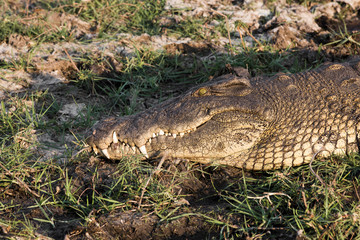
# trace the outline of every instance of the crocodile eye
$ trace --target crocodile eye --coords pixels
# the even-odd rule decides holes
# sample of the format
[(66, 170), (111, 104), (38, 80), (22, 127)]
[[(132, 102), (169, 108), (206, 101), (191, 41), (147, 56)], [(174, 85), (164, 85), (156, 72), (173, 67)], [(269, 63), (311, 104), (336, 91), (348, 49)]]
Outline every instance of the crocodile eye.
[(206, 94), (207, 93), (207, 89), (205, 88), (201, 88), (197, 91), (199, 96), (202, 96)]

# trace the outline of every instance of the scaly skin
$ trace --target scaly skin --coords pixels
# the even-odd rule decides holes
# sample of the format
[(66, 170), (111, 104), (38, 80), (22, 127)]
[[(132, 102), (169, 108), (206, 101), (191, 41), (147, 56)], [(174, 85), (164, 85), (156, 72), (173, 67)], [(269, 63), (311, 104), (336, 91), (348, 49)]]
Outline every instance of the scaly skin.
[(88, 142), (93, 149), (111, 159), (119, 159), (127, 155), (142, 154), (144, 159), (162, 156), (166, 152), (168, 156), (206, 163), (223, 164), (251, 170), (266, 170), (299, 165), (309, 162), (316, 153), (326, 157), (332, 154), (345, 154), (359, 150), (360, 108), (360, 61), (354, 61), (343, 64), (326, 64), (317, 70), (292, 75), (280, 74), (270, 77), (250, 78), (245, 70), (239, 76), (225, 75), (190, 90), (184, 94), (138, 114), (122, 117), (118, 119), (110, 118), (95, 125)]

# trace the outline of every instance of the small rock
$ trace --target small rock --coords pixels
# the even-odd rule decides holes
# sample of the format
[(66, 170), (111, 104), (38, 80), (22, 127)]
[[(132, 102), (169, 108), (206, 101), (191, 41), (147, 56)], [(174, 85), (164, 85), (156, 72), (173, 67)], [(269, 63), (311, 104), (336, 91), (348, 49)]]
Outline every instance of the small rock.
[(66, 119), (70, 117), (71, 118), (77, 117), (86, 107), (85, 103), (71, 103), (69, 104), (65, 104), (59, 112), (60, 113), (63, 115), (59, 118), (63, 120), (65, 117)]

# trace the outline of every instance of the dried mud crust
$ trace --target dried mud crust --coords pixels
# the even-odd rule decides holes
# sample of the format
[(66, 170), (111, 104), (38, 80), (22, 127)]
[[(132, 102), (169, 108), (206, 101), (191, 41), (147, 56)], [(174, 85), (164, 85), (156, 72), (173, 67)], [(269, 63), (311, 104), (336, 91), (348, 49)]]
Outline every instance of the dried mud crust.
[[(103, 216), (95, 223), (90, 224), (88, 232), (92, 237), (102, 239), (140, 239), (152, 239), (156, 240), (165, 239), (186, 239), (190, 240), (218, 238), (221, 227), (215, 227), (205, 221), (203, 217), (199, 216), (191, 216), (181, 217), (173, 221), (159, 223), (159, 218), (153, 214), (144, 215), (143, 213), (129, 212), (120, 212), (109, 215)], [(296, 239), (296, 234), (292, 233), (286, 229), (273, 229), (267, 229), (266, 233), (261, 234), (263, 238), (278, 239)], [(191, 209), (194, 211), (207, 213), (216, 209)], [(228, 224), (241, 222), (240, 217), (228, 220)], [(259, 228), (254, 230), (255, 231), (264, 232), (265, 231)], [(246, 233), (241, 238), (247, 238)], [(185, 214), (188, 212), (185, 211), (180, 214)], [(220, 207), (227, 207), (225, 206), (217, 206)]]
[[(0, 64), (8, 64), (19, 61), (24, 56), (31, 55), (28, 68), (22, 69), (12, 68), (0, 70), (0, 99), (8, 101), (12, 95), (33, 92), (37, 90), (48, 91), (61, 105), (59, 115), (45, 121), (80, 118), (78, 114), (87, 106), (97, 102), (105, 102), (109, 100), (91, 94), (82, 88), (71, 83), (80, 69), (88, 69), (98, 76), (111, 76), (121, 73), (124, 67), (119, 59), (134, 57), (136, 48), (145, 46), (153, 50), (165, 51), (169, 54), (179, 54), (190, 61), (200, 61), (212, 58), (219, 54), (227, 53), (229, 45), (251, 47), (257, 43), (243, 30), (237, 31), (235, 24), (237, 20), (246, 23), (253, 36), (260, 41), (264, 40), (270, 42), (273, 48), (283, 53), (294, 52), (284, 63), (285, 67), (293, 65), (297, 61), (304, 63), (316, 63), (319, 58), (318, 48), (323, 45), (320, 55), (324, 60), (337, 61), (359, 53), (359, 45), (348, 43), (341, 45), (326, 45), (338, 39), (342, 36), (333, 36), (333, 32), (345, 32), (344, 22), (350, 35), (360, 31), (360, 22), (357, 12), (359, 8), (355, 1), (330, 1), (305, 7), (299, 4), (286, 5), (286, 1), (280, 1), (275, 8), (276, 14), (261, 1), (190, 1), (174, 0), (166, 2), (165, 9), (189, 9), (176, 16), (162, 19), (163, 35), (151, 36), (147, 34), (136, 36), (129, 33), (118, 34), (115, 40), (96, 40), (98, 29), (97, 24), (84, 22), (76, 16), (44, 10), (31, 12), (29, 18), (25, 19), (28, 25), (48, 25), (48, 33), (55, 27), (47, 22), (53, 22), (57, 28), (63, 27), (70, 31), (76, 40), (87, 39), (87, 43), (74, 41), (57, 43), (45, 42), (37, 46), (36, 39), (14, 33), (0, 43)], [(212, 223), (201, 214), (209, 214), (216, 219), (222, 219), (229, 212), (227, 204), (214, 189), (224, 190), (241, 179), (242, 172), (233, 168), (206, 168), (196, 172), (196, 167), (189, 171), (181, 164), (175, 168), (185, 175), (179, 179), (180, 183), (174, 190), (186, 195), (183, 202), (179, 203), (176, 213), (179, 218), (171, 220), (162, 219), (150, 209), (142, 208), (138, 211), (136, 203), (139, 199), (135, 198), (132, 209), (116, 209), (109, 212), (97, 211), (89, 213), (87, 224), (70, 209), (52, 208), (55, 227), (50, 224), (32, 221), (37, 237), (47, 239), (125, 239), (200, 239), (218, 237), (222, 227)], [(194, 40), (190, 38), (167, 36), (166, 31), (187, 17), (196, 16), (206, 17), (215, 14), (228, 14), (230, 39), (223, 36), (213, 39)], [(69, 175), (72, 176), (74, 188), (82, 192), (81, 198), (85, 199), (93, 186), (93, 173), (97, 168), (99, 179), (97, 192), (104, 193), (107, 189), (103, 186), (110, 186), (116, 179), (114, 163), (88, 156), (87, 162), (75, 162), (68, 166)], [(57, 132), (33, 132), (41, 144), (49, 141), (58, 147), (51, 149), (38, 149), (43, 162), (56, 156), (64, 163), (70, 158), (63, 156), (67, 148), (74, 147), (72, 134), (67, 128), (66, 137), (60, 139)], [(3, 204), (9, 203), (18, 204), (20, 210), (15, 215), (21, 220), (24, 215), (29, 219), (44, 219), (42, 211), (30, 209), (36, 203), (22, 187), (9, 189), (0, 189), (8, 192), (7, 199), (0, 199)], [(264, 234), (264, 238), (292, 239), (296, 238), (296, 232), (281, 229), (273, 230), (258, 230)], [(227, 222), (236, 228), (242, 220), (240, 215), (235, 215)], [(351, 9), (343, 22), (336, 18), (344, 7)], [(213, 31), (220, 22), (212, 21), (204, 26), (203, 31)], [(0, 223), (0, 237), (13, 237)], [(162, 175), (157, 177), (166, 185), (173, 175)], [(59, 180), (53, 187), (63, 191), (65, 182)], [(87, 128), (70, 129), (80, 135), (85, 135)], [(85, 63), (79, 59), (85, 58), (98, 60)], [(353, 40), (360, 42), (360, 35), (354, 34)], [(175, 167), (167, 161), (164, 168)], [(145, 104), (153, 99), (141, 99)], [(242, 238), (247, 238), (246, 234), (242, 234)], [(240, 41), (241, 35), (244, 42)]]
[[(166, 170), (153, 177), (160, 180), (161, 184), (169, 185), (175, 172), (182, 175), (173, 191), (180, 192), (186, 197), (175, 203), (168, 209), (167, 213), (174, 211), (169, 219), (159, 217), (165, 214), (152, 211), (147, 200), (143, 200), (142, 207), (138, 210), (139, 197), (128, 203), (134, 205), (130, 210), (128, 206), (118, 208), (106, 213), (94, 212), (89, 213), (89, 221), (85, 228), (80, 221), (73, 220), (67, 224), (58, 224), (55, 229), (43, 226), (44, 231), (51, 237), (57, 239), (61, 239), (60, 230), (70, 239), (148, 239), (209, 239), (213, 237), (217, 238), (223, 226), (211, 224), (211, 219), (223, 221), (233, 228), (234, 233), (243, 221), (241, 215), (235, 214), (228, 216), (230, 204), (221, 200), (221, 192), (217, 192), (215, 189), (232, 191), (230, 186), (237, 183), (243, 174), (242, 170), (230, 167), (220, 168), (206, 167), (202, 165), (194, 165), (189, 172), (186, 160), (175, 165), (172, 160), (167, 160), (162, 167)], [(69, 168), (69, 173), (73, 178), (73, 187), (84, 193), (81, 197), (85, 199), (92, 194), (86, 191), (94, 185), (94, 178), (89, 174), (97, 170), (98, 181), (96, 190), (97, 194), (106, 192), (107, 188), (116, 180), (116, 174), (123, 174), (113, 167), (113, 163), (92, 157), (90, 162), (83, 162)], [(266, 238), (275, 236), (282, 239), (293, 239), (297, 236), (295, 231), (280, 227), (271, 229), (253, 228), (249, 233), (259, 232)], [(32, 212), (30, 217), (42, 217), (42, 212)], [(107, 177), (116, 172), (114, 180)], [(237, 235), (245, 238), (248, 234), (240, 233)], [(250, 173), (246, 173), (250, 176), (257, 176)], [(58, 182), (59, 186), (66, 183)], [(154, 169), (158, 162), (154, 162)], [(69, 216), (66, 212), (62, 214)]]
[(171, 238), (174, 239), (178, 238), (197, 239), (204, 239), (211, 236), (210, 230), (210, 226), (204, 222), (202, 218), (194, 216), (188, 217), (182, 217), (176, 220), (174, 220), (168, 223), (159, 223), (160, 218), (153, 214), (150, 215), (139, 212), (128, 211), (128, 212), (120, 211), (117, 213), (108, 214), (99, 218), (96, 223), (92, 222), (89, 227), (89, 234), (95, 238), (106, 239), (111, 239), (113, 235), (120, 239), (167, 239)]

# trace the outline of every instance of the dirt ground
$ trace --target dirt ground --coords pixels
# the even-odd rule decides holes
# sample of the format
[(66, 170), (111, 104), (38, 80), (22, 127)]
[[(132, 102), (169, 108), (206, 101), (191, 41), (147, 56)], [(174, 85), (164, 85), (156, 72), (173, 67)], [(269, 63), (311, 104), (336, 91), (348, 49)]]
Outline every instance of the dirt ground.
[[(163, 50), (170, 54), (180, 53), (184, 56), (195, 56), (200, 59), (211, 59), (215, 53), (227, 53), (229, 46), (251, 48), (257, 41), (266, 42), (281, 53), (296, 52), (285, 63), (290, 66), (297, 62), (304, 64), (320, 61), (340, 61), (351, 58), (359, 54), (360, 38), (360, 1), (340, 0), (301, 4), (294, 2), (280, 1), (273, 7), (268, 7), (265, 1), (239, 1), (217, 0), (208, 1), (188, 0), (170, 0), (165, 4), (167, 9), (188, 9), (184, 14), (190, 16), (227, 15), (227, 31), (232, 33), (230, 38), (225, 37), (204, 41), (168, 36), (165, 31), (163, 35), (133, 35), (128, 33), (120, 34), (118, 39), (101, 41), (96, 38), (98, 31), (96, 27), (69, 14), (52, 12), (41, 10), (31, 12), (29, 24), (35, 24), (39, 16), (45, 16), (57, 26), (66, 26), (73, 31), (74, 36), (85, 36), (89, 40), (86, 44), (77, 42), (41, 43), (32, 54), (31, 69), (0, 69), (0, 99), (10, 101), (12, 94), (23, 94), (34, 91), (47, 91), (56, 99), (61, 99), (61, 107), (57, 121), (75, 120), (87, 105), (108, 100), (96, 94), (90, 94), (81, 87), (71, 82), (84, 63), (76, 60), (85, 56), (89, 59), (107, 59), (106, 64), (93, 61), (85, 66), (98, 76), (109, 76), (122, 67), (115, 57), (119, 55), (130, 58), (135, 55), (136, 46), (145, 45), (152, 50)], [(229, 168), (217, 168), (200, 165), (193, 166), (190, 172), (186, 160), (176, 164), (168, 159), (162, 167), (169, 170), (165, 173), (160, 173), (157, 177), (163, 185), (172, 184), (176, 185), (173, 191), (181, 192), (184, 197), (172, 205), (179, 207), (177, 213), (180, 217), (165, 221), (155, 212), (149, 211), (145, 204), (140, 211), (136, 204), (131, 202), (105, 213), (94, 211), (87, 216), (88, 221), (85, 225), (71, 209), (52, 207), (53, 219), (57, 219), (56, 229), (45, 223), (37, 222), (36, 239), (217, 239), (223, 227), (212, 223), (202, 215), (207, 213), (218, 219), (225, 218), (229, 203), (219, 200), (223, 189), (229, 190), (244, 173), (239, 169)], [(68, 166), (67, 170), (74, 180), (74, 187), (84, 190), (82, 197), (86, 197), (94, 182), (92, 172), (97, 171), (98, 185), (110, 185), (112, 180), (106, 176), (119, 174), (113, 162), (89, 154), (88, 159)], [(76, 149), (76, 136), (86, 136), (87, 127), (79, 128), (68, 131), (60, 138), (56, 132), (35, 131), (32, 137), (44, 145), (57, 147), (37, 148), (38, 153), (43, 162), (54, 157), (60, 162), (66, 162), (69, 158), (64, 155), (70, 147)], [(0, 62), (9, 63), (20, 60), (37, 42), (25, 36), (14, 34), (5, 41), (0, 43)], [(259, 238), (274, 239), (303, 239), (301, 233), (289, 229), (273, 228), (262, 232)], [(34, 205), (33, 199), (28, 199), (25, 192), (12, 188), (7, 199), (1, 199), (3, 204), (10, 202), (24, 206)], [(148, 99), (140, 99), (139, 109), (145, 109), (157, 102), (159, 97), (155, 96)], [(0, 238), (9, 239), (26, 239), (26, 237), (15, 237), (3, 225), (0, 229)], [(30, 218), (42, 218), (42, 211), (26, 211), (20, 212)], [(171, 85), (163, 87), (165, 94), (180, 94), (183, 88), (171, 89)], [(178, 18), (163, 18), (164, 30), (167, 25), (181, 20), (184, 15), (179, 15)], [(236, 226), (241, 219), (236, 214), (226, 220), (229, 226)], [(247, 24), (247, 29), (236, 29), (235, 24), (237, 20)], [(174, 184), (171, 171), (181, 173), (182, 177)], [(206, 27), (210, 29), (218, 25), (215, 19)], [(65, 183), (60, 181), (53, 187), (62, 189)], [(8, 5), (25, 4), (21, 1), (9, 1)], [(240, 239), (251, 239), (245, 234), (239, 234)], [(159, 161), (154, 160), (150, 162), (154, 169)], [(339, 19), (345, 8), (347, 13)], [(105, 193), (107, 189), (96, 189)], [(59, 174), (54, 169), (54, 175)], [(259, 173), (245, 173), (250, 175)]]

